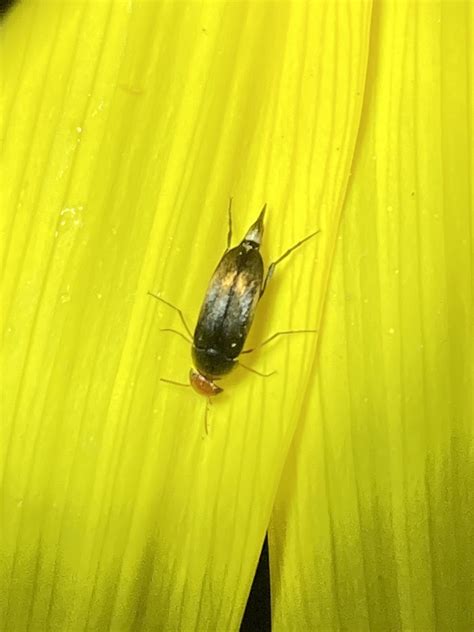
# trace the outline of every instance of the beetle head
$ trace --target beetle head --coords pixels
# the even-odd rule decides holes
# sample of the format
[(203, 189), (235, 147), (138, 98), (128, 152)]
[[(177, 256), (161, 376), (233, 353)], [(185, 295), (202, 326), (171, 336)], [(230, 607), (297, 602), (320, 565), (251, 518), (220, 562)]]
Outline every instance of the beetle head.
[(259, 216), (255, 222), (248, 230), (245, 236), (243, 241), (251, 241), (259, 246), (262, 240), (264, 229), (264, 219), (266, 208), (266, 204), (265, 204)]
[(190, 383), (193, 388), (198, 394), (203, 395), (207, 397), (211, 397), (220, 393), (224, 390), (217, 385), (211, 380), (192, 368), (191, 368), (189, 373), (189, 377)]

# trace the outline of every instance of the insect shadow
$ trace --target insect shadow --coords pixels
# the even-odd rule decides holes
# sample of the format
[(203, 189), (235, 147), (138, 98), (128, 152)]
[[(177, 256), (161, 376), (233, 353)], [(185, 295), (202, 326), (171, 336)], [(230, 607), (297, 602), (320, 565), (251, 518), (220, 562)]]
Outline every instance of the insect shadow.
[(195, 329), (193, 334), (181, 309), (156, 294), (147, 293), (177, 312), (186, 333), (172, 328), (165, 328), (161, 330), (174, 333), (190, 343), (195, 367), (190, 369), (188, 383), (162, 378), (161, 381), (179, 386), (190, 387), (207, 398), (205, 418), (205, 429), (208, 434), (208, 411), (212, 398), (224, 390), (216, 382), (238, 366), (261, 377), (269, 377), (276, 372), (263, 373), (241, 362), (240, 356), (251, 353), (278, 338), (284, 336), (305, 333), (316, 333), (316, 329), (305, 329), (278, 331), (256, 346), (248, 349), (243, 348), (254, 318), (257, 305), (265, 292), (277, 266), (293, 252), (321, 231), (317, 230), (296, 243), (270, 264), (265, 275), (263, 260), (260, 251), (264, 230), (265, 204), (256, 221), (252, 224), (239, 244), (231, 249), (232, 233), (232, 198), (230, 198), (228, 209), (228, 224), (227, 247), (216, 268), (208, 286), (201, 308)]

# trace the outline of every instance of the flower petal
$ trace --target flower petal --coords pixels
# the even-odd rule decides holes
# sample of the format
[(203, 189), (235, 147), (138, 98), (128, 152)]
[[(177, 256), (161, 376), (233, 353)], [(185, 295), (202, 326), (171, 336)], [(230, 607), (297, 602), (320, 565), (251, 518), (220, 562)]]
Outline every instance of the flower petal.
[(228, 197), (234, 196), (234, 241), (239, 239), (267, 201), (267, 230), (263, 253), (267, 263), (317, 228), (322, 234), (280, 265), (259, 308), (250, 346), (279, 330), (318, 327), (357, 132), (364, 88), (370, 18), (370, 3), (99, 3), (95, 1), (78, 3), (20, 3), (5, 20), (3, 46), (11, 63), (6, 69), (5, 186), (5, 354), (10, 366), (5, 378), (6, 449), (3, 486), (8, 522), (1, 553), (10, 588), (2, 603), (7, 629), (131, 629), (228, 630), (237, 628), (270, 515), (275, 492), (302, 402), (317, 336), (275, 342), (248, 362), (253, 369), (279, 371), (269, 381), (236, 370), (210, 412), (210, 436), (204, 434), (205, 399), (161, 381), (162, 377), (184, 382), (190, 365), (189, 346), (161, 328), (181, 328), (177, 314), (146, 295), (151, 289), (182, 308), (192, 326), (211, 274), (226, 245)]
[(468, 53), (472, 36), (469, 3), (394, 2), (379, 2), (374, 7), (366, 96), (350, 185), (322, 325), (319, 355), (313, 366), (314, 377), (280, 485), (272, 523), (270, 549), (275, 630), (398, 629), (412, 630), (467, 629), (473, 626), (472, 571), (474, 567), (473, 494), (473, 315), (471, 166), (473, 161), (470, 122), (472, 111)]

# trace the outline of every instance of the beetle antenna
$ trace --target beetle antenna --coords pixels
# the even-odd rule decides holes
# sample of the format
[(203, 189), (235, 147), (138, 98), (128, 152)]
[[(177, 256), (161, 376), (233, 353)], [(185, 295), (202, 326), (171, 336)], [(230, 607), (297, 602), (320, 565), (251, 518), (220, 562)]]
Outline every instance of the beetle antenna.
[(178, 313), (181, 320), (186, 330), (190, 337), (191, 338), (193, 338), (193, 336), (181, 310), (177, 307), (176, 306), (157, 295), (149, 291), (148, 290), (148, 294), (158, 300), (167, 305), (173, 309)]
[(207, 402), (205, 410), (204, 425), (206, 435), (209, 435), (209, 424), (208, 422), (209, 410), (212, 404), (211, 399), (207, 397)]

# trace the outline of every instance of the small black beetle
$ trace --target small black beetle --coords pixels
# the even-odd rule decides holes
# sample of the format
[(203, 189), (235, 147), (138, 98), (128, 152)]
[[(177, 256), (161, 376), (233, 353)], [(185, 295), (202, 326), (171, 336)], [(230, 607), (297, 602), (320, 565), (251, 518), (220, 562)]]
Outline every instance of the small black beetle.
[[(192, 386), (198, 393), (210, 397), (218, 394), (224, 390), (214, 382), (228, 373), (237, 365), (265, 377), (272, 374), (263, 374), (242, 364), (238, 359), (239, 355), (249, 353), (255, 349), (242, 350), (252, 323), (257, 305), (264, 292), (277, 264), (305, 242), (321, 231), (315, 231), (294, 245), (270, 265), (265, 276), (263, 262), (260, 251), (264, 228), (265, 205), (255, 223), (251, 225), (240, 244), (230, 249), (232, 235), (231, 198), (228, 207), (229, 225), (226, 251), (219, 262), (208, 286), (193, 336), (181, 310), (159, 296), (149, 292), (149, 294), (176, 310), (191, 340), (180, 332), (172, 329), (166, 329), (162, 331), (172, 331), (192, 343), (192, 357), (197, 370), (191, 368), (189, 376), (190, 384), (185, 384), (162, 378), (162, 381), (184, 386)], [(312, 329), (277, 332), (260, 344), (261, 347), (277, 337), (283, 335), (317, 331)]]

